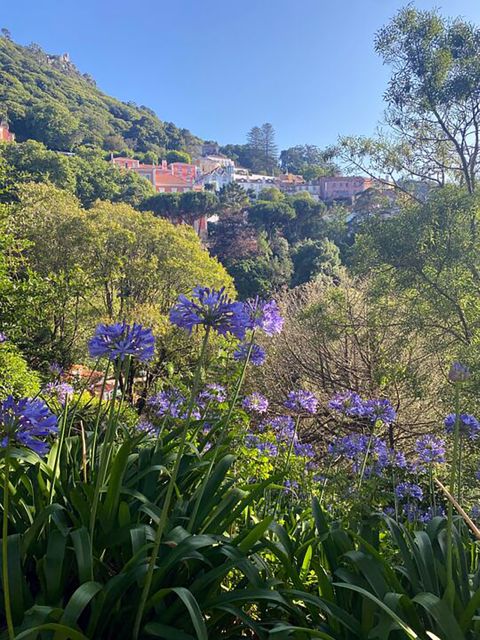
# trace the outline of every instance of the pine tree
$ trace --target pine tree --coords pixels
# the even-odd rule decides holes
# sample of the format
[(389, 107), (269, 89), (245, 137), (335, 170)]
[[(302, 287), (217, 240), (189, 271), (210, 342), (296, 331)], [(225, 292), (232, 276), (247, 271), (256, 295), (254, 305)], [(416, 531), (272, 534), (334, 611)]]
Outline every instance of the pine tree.
[(263, 151), (263, 160), (264, 170), (268, 172), (266, 173), (273, 174), (278, 165), (278, 148), (275, 142), (275, 131), (271, 123), (264, 123), (261, 128)]
[(250, 168), (254, 171), (262, 171), (263, 144), (263, 137), (261, 127), (255, 126), (247, 133), (247, 143)]

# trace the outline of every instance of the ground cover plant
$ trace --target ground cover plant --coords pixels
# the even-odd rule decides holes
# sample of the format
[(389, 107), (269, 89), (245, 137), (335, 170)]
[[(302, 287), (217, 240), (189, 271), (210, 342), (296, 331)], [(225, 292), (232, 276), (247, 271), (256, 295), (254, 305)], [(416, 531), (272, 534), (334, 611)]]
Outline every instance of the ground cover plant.
[[(258, 344), (280, 333), (284, 324), (276, 301), (234, 302), (224, 291), (197, 286), (191, 297), (180, 296), (170, 313), (170, 321), (179, 331), (200, 333), (200, 348), (189, 388), (169, 384), (155, 390), (140, 407), (133, 405), (126, 383), (133, 363), (147, 367), (155, 352), (153, 331), (138, 324), (99, 325), (88, 346), (96, 367), (114, 372), (114, 392), (94, 399), (84, 386), (72, 386), (55, 366), (49, 382), (33, 398), (5, 397), (0, 408), (2, 436), (2, 618), (5, 638), (311, 638), (476, 638), (479, 630), (480, 591), (477, 548), (480, 532), (475, 523), (474, 490), (462, 481), (465, 457), (471, 462), (480, 425), (474, 416), (461, 413), (462, 389), (470, 374), (465, 366), (455, 362), (449, 375), (455, 399), (454, 411), (445, 418), (444, 434), (422, 435), (408, 455), (389, 446), (383, 434), (397, 414), (387, 398), (365, 399), (353, 391), (334, 395), (326, 406), (350, 431), (334, 438), (322, 456), (301, 436), (321, 406), (314, 393), (301, 387), (291, 390), (283, 400), (282, 413), (272, 411), (264, 394), (243, 391), (247, 371), (263, 365), (267, 352)], [(214, 334), (224, 337), (236, 368), (228, 370), (228, 381), (211, 375), (206, 354)]]

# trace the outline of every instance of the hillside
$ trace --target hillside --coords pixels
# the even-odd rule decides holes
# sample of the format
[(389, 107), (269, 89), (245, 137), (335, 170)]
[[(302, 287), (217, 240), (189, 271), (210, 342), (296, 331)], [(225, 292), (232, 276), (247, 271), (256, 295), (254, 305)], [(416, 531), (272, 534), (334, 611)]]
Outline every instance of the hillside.
[(167, 149), (192, 151), (200, 141), (186, 129), (179, 129), (173, 123), (163, 122), (147, 107), (122, 102), (109, 96), (96, 87), (94, 80), (88, 74), (81, 74), (66, 54), (58, 56), (46, 54), (36, 43), (25, 47), (13, 42), (9, 37), (4, 35), (0, 40), (0, 117), (6, 118), (19, 141), (31, 138), (42, 142), (51, 149), (67, 151), (83, 144), (94, 145), (108, 151), (118, 151), (130, 149), (136, 152), (153, 152), (159, 156)]

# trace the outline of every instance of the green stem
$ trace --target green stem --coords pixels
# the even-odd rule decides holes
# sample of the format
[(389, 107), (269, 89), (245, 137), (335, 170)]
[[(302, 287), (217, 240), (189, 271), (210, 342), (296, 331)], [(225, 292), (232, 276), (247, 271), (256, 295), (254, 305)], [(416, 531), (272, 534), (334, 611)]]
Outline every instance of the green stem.
[(365, 472), (367, 461), (370, 453), (371, 445), (373, 440), (374, 434), (374, 432), (372, 431), (368, 441), (367, 447), (364, 458), (363, 457), (362, 465), (359, 476), (358, 490), (362, 489), (361, 488)]
[(186, 444), (191, 417), (201, 376), (201, 372), (206, 353), (207, 346), (210, 332), (210, 327), (207, 326), (205, 332), (201, 350), (195, 373), (191, 396), (187, 411), (187, 414), (178, 449), (174, 467), (169, 481), (162, 510), (157, 527), (154, 543), (148, 566), (147, 572), (134, 624), (132, 635), (132, 640), (138, 640), (142, 621), (152, 582), (157, 558), (165, 529), (167, 523), (167, 519), (180, 466)]
[(110, 364), (108, 360), (106, 369), (104, 375), (100, 394), (100, 398), (95, 421), (93, 433), (93, 441), (92, 445), (90, 467), (93, 475), (95, 468), (96, 455), (98, 436), (99, 427), (102, 405)]
[(5, 452), (4, 481), (4, 498), (3, 513), (2, 536), (2, 563), (3, 569), (2, 573), (4, 597), (5, 611), (9, 640), (14, 640), (15, 635), (11, 610), (10, 589), (9, 580), (8, 557), (8, 525), (9, 503), (9, 471), (10, 469), (9, 454), (8, 446)]
[(68, 403), (68, 394), (66, 394), (65, 399), (64, 411), (60, 428), (60, 433), (56, 451), (55, 456), (52, 479), (50, 488), (49, 501), (50, 506), (53, 502), (53, 498), (56, 476), (66, 435), (67, 425)]
[[(447, 569), (446, 594), (446, 600), (453, 609), (454, 599), (453, 568), (453, 504), (449, 499), (448, 504), (447, 527)], [(450, 471), (449, 488), (449, 492), (453, 497), (455, 494), (455, 484), (460, 433), (460, 387), (457, 382), (455, 385), (455, 413), (454, 436), (454, 441), (453, 452)]]
[(100, 494), (105, 480), (110, 451), (115, 432), (115, 402), (121, 373), (122, 363), (120, 359), (116, 367), (114, 388), (110, 406), (110, 409), (105, 436), (101, 452), (100, 466), (96, 481), (90, 517), (90, 547), (92, 558), (92, 574), (93, 572), (93, 547), (94, 533), (99, 502)]
[(212, 457), (206, 474), (204, 478), (192, 512), (187, 530), (190, 532), (192, 531), (205, 490), (212, 471), (216, 462), (219, 450), (225, 439), (227, 432), (227, 428), (237, 401), (243, 383), (253, 347), (255, 330), (253, 331), (244, 364), (229, 407), (224, 426), (215, 445)]
[(463, 444), (463, 439), (462, 434), (460, 434), (459, 440), (458, 463), (457, 486), (457, 501), (461, 504), (462, 496), (462, 466)]
[[(294, 445), (297, 435), (300, 418), (300, 415), (298, 415), (295, 420), (294, 431), (292, 437), (290, 441), (284, 466), (283, 475), (283, 479), (286, 476), (288, 469)], [(273, 516), (275, 519), (281, 500), (282, 496), (281, 492), (279, 492), (275, 505)]]

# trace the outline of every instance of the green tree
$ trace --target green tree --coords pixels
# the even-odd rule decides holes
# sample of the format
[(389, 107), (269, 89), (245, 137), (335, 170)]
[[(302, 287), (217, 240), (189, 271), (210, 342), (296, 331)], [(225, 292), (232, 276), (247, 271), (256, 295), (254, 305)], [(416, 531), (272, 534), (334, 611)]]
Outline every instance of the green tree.
[(250, 204), (250, 200), (245, 190), (240, 184), (233, 182), (222, 187), (218, 194), (218, 209), (219, 215), (224, 215), (227, 213), (238, 212), (243, 210)]
[(338, 167), (332, 162), (335, 156), (336, 150), (332, 147), (322, 150), (318, 147), (314, 145), (299, 145), (283, 150), (280, 154), (280, 161), (283, 171), (301, 175), (307, 180), (312, 180), (325, 175), (335, 175), (338, 171)]
[(282, 233), (284, 228), (295, 218), (295, 209), (287, 202), (280, 200), (278, 201), (260, 201), (253, 205), (248, 210), (248, 220), (253, 226), (260, 230), (264, 230), (271, 239), (275, 234)]
[(386, 104), (385, 120), (389, 128), (384, 134), (374, 139), (360, 138), (344, 138), (341, 142), (344, 158), (349, 160), (352, 166), (365, 169), (371, 174), (401, 187), (400, 180), (412, 177), (441, 185), (454, 181), (465, 186), (472, 193), (476, 187), (480, 158), (480, 96), (478, 89), (480, 82), (480, 28), (461, 19), (450, 20), (441, 17), (437, 11), (422, 11), (407, 5), (376, 36), (375, 49), (394, 70), (385, 95)]
[(80, 122), (65, 106), (54, 102), (41, 104), (37, 103), (33, 105), (27, 110), (27, 114), (24, 125), (23, 135), (28, 138), (35, 138), (46, 145), (49, 148), (62, 151), (71, 151), (73, 147), (81, 142), (82, 137), (79, 132)]
[(6, 342), (0, 345), (0, 400), (4, 400), (6, 396), (13, 395), (16, 397), (31, 397), (37, 395), (40, 389), (38, 374), (30, 369), (26, 361), (15, 346)]
[(411, 310), (412, 318), (424, 328), (438, 345), (447, 344), (454, 339), (458, 346), (467, 347), (475, 343), (480, 335), (480, 307), (478, 295), (480, 288), (480, 249), (478, 232), (479, 210), (478, 197), (453, 185), (434, 192), (426, 203), (405, 206), (399, 215), (384, 221), (374, 218), (365, 223), (354, 247), (357, 267), (364, 273), (377, 271), (379, 288), (391, 287)]
[(273, 126), (269, 123), (264, 123), (261, 127), (257, 126), (253, 127), (247, 134), (247, 145), (250, 157), (249, 161), (250, 167), (254, 171), (272, 174), (278, 166), (278, 149), (275, 142), (275, 132)]
[(321, 240), (304, 240), (295, 245), (292, 250), (292, 258), (294, 271), (292, 278), (292, 286), (296, 286), (316, 279), (320, 276), (324, 276), (331, 279), (338, 280), (342, 272), (340, 254), (338, 247), (332, 242), (326, 238)]
[[(83, 209), (74, 196), (46, 184), (26, 183), (18, 187), (17, 202), (8, 208), (8, 216), (5, 222), (5, 249), (0, 251), (0, 324), (9, 327), (12, 339), (38, 369), (53, 359), (69, 364), (84, 353), (86, 341), (98, 322), (126, 318), (147, 323), (162, 335), (167, 333), (166, 315), (179, 293), (188, 293), (196, 284), (205, 283), (217, 287), (225, 286), (233, 293), (232, 280), (216, 259), (209, 256), (192, 228), (186, 225), (176, 226), (149, 213), (138, 213), (130, 205), (98, 201), (88, 210)], [(5, 265), (2, 276), (2, 258)]]
[(191, 157), (188, 153), (184, 151), (171, 150), (166, 153), (165, 158), (169, 164), (177, 162), (185, 163), (190, 164), (191, 162)]

